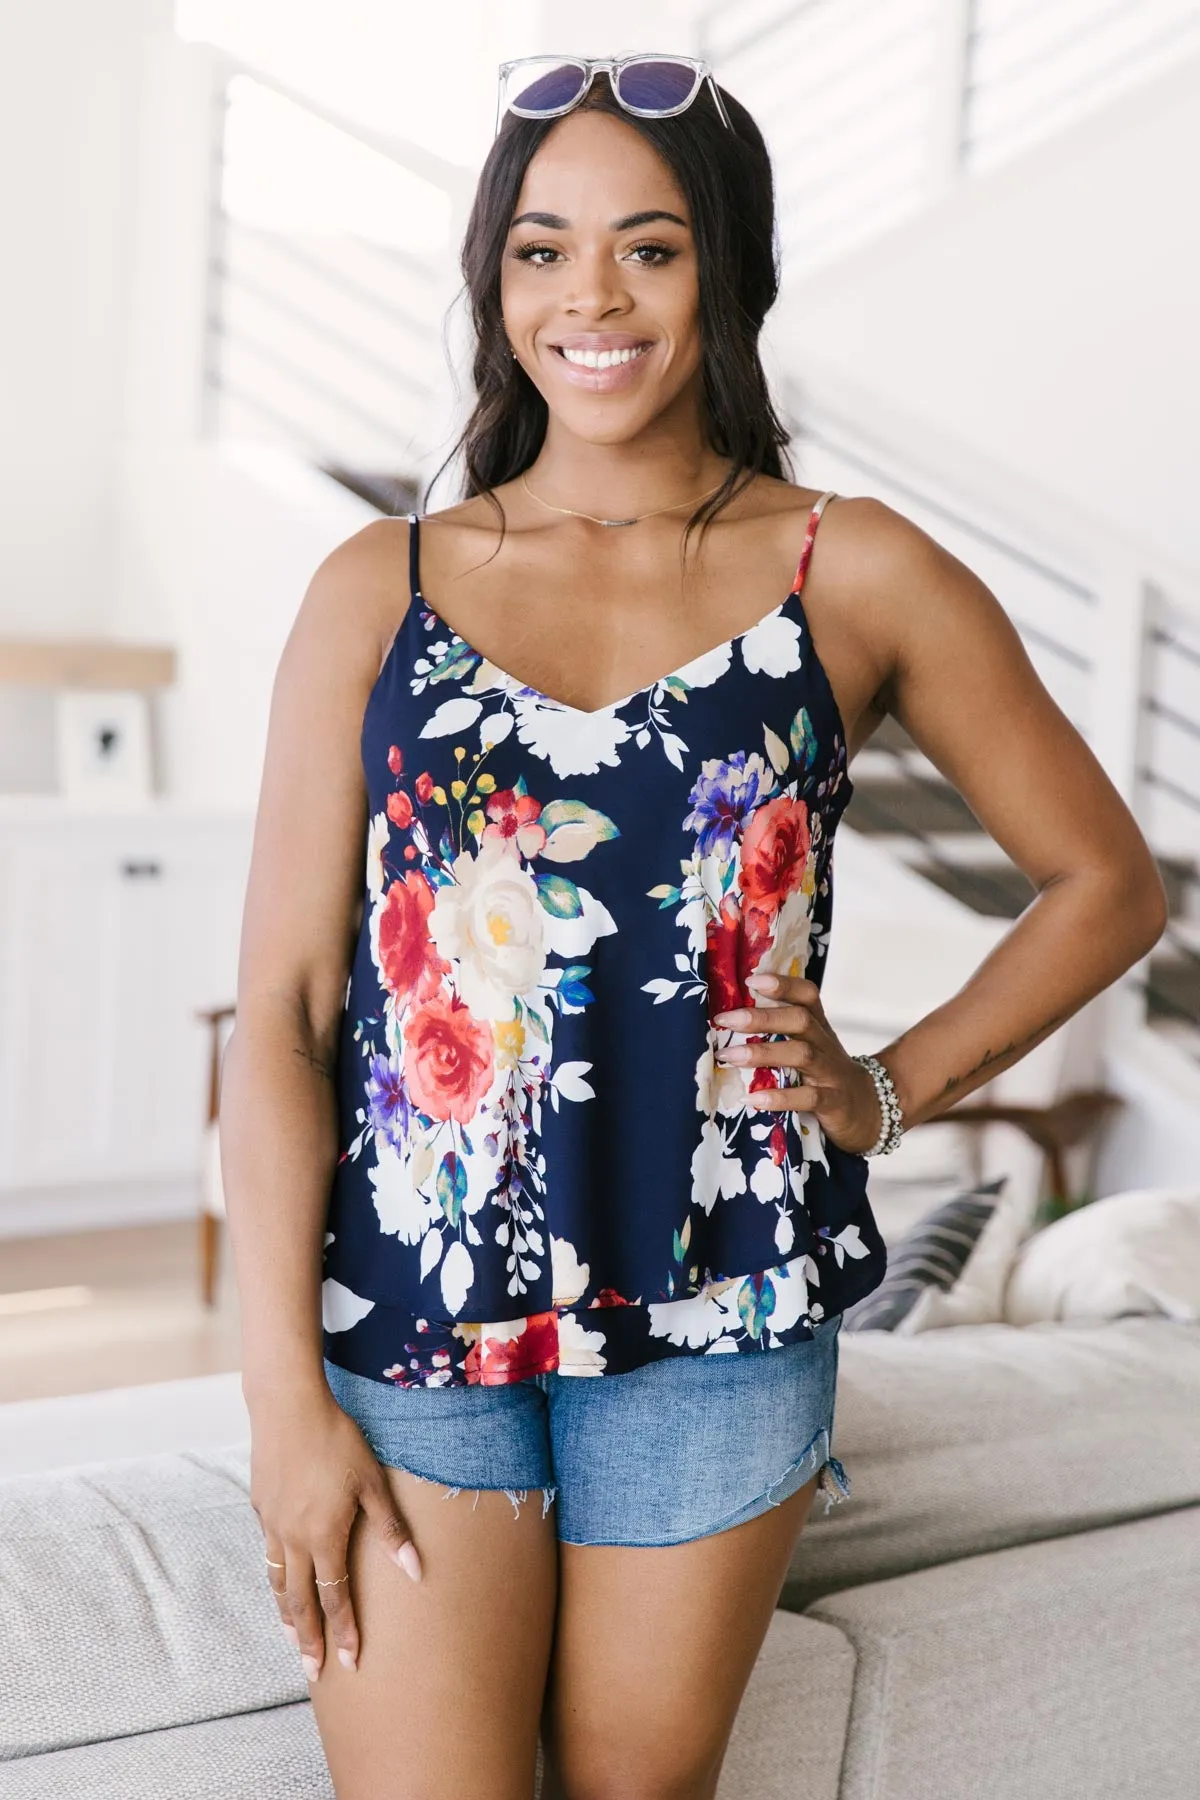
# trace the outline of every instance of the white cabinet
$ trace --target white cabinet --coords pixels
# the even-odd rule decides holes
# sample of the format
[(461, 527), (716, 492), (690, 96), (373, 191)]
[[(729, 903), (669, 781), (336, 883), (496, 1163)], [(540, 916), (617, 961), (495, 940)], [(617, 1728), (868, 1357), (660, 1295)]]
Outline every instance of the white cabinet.
[(178, 1179), (197, 1172), (207, 1087), (209, 1039), (196, 1011), (233, 1000), (242, 905), (252, 831), (252, 820), (155, 809), (123, 815), (79, 814), (45, 801), (21, 806), (9, 801), (0, 816), (0, 1190)]

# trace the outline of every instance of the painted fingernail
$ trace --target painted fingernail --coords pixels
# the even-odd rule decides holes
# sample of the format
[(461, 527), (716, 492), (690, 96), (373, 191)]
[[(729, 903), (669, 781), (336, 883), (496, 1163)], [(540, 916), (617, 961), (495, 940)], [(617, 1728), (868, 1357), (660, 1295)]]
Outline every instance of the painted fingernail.
[(406, 1542), (396, 1551), (396, 1559), (399, 1565), (412, 1580), (419, 1581), (422, 1573), (419, 1557), (412, 1542)]
[(754, 973), (748, 977), (747, 982), (748, 986), (760, 992), (772, 993), (777, 991), (779, 987), (779, 977), (770, 973)]
[(751, 1022), (751, 1016), (748, 1011), (736, 1010), (714, 1015), (713, 1024), (719, 1028), (736, 1030), (746, 1028)]
[(282, 1622), (282, 1630), (289, 1641), (294, 1647), (299, 1648), (299, 1637), (296, 1628), (288, 1622)]
[(300, 1657), (306, 1678), (310, 1683), (314, 1683), (318, 1680), (320, 1672), (320, 1666), (314, 1657), (305, 1654)]
[(357, 1666), (357, 1660), (353, 1652), (348, 1647), (338, 1647), (337, 1653), (339, 1661), (344, 1668), (351, 1671), (355, 1670)]
[(729, 1063), (739, 1064), (748, 1062), (750, 1058), (749, 1048), (742, 1045), (733, 1045), (722, 1051), (719, 1060)]

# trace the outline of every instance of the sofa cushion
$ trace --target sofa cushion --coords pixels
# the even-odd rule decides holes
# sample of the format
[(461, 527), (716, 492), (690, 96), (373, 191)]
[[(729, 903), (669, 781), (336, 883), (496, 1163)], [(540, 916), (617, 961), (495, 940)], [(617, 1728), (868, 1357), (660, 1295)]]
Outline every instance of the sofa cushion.
[[(334, 1792), (308, 1701), (31, 1756), (6, 1763), (0, 1781), (4, 1800), (318, 1800), (333, 1800)], [(854, 1679), (855, 1653), (843, 1633), (819, 1620), (776, 1612), (752, 1675), (732, 1734), (717, 1800), (737, 1800), (752, 1792), (758, 1800), (837, 1800)], [(804, 1709), (798, 1713), (795, 1696), (804, 1694)]]
[(143, 1733), (21, 1759), (4, 1765), (0, 1789), (6, 1800), (187, 1800), (335, 1800), (310, 1703), (306, 1702)]
[(851, 1479), (850, 1501), (825, 1513), (815, 1508), (794, 1554), (780, 1603), (799, 1610), (820, 1594), (972, 1554), (1101, 1526), (1200, 1501), (1200, 1328), (1155, 1318), (1133, 1318), (1097, 1325), (1036, 1324), (1023, 1329), (1003, 1324), (953, 1327), (908, 1337), (874, 1331), (840, 1336), (833, 1447)]
[(245, 1453), (171, 1454), (13, 1479), (0, 1486), (0, 1759), (276, 1706), (308, 1697), (298, 1656), (282, 1634), (266, 1578), (261, 1532), (248, 1500), (248, 1465)]
[(821, 1599), (809, 1615), (839, 1627), (855, 1645), (859, 1664), (839, 1800), (961, 1800), (970, 1795), (1000, 1800), (1138, 1800), (1151, 1796), (1181, 1800), (1197, 1792), (1196, 1670), (1200, 1665), (1200, 1508), (1194, 1507), (1078, 1536), (971, 1558)]
[(1025, 1243), (1011, 1270), (1004, 1301), (1004, 1317), (1013, 1324), (1058, 1320), (1095, 1322), (1127, 1315), (1163, 1315), (1177, 1321), (1200, 1324), (1200, 1190), (1156, 1190), (1117, 1193), (1068, 1213)]

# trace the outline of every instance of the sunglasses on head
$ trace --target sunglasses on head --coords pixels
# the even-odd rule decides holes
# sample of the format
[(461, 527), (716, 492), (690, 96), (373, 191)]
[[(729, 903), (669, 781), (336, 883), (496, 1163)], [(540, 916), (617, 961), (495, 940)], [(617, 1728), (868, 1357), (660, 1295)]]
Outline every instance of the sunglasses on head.
[(707, 80), (718, 115), (727, 129), (732, 127), (708, 62), (681, 56), (645, 53), (616, 59), (527, 57), (500, 64), (496, 132), (506, 111), (523, 118), (546, 119), (565, 115), (585, 98), (597, 74), (606, 73), (614, 98), (625, 111), (639, 118), (667, 118), (684, 112), (692, 103)]

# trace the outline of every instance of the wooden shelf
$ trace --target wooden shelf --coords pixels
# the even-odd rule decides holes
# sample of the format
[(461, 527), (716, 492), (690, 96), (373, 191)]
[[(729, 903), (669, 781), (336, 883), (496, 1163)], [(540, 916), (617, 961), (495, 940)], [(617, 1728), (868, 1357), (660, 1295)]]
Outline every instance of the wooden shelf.
[(81, 689), (145, 690), (172, 685), (176, 677), (176, 653), (172, 647), (119, 642), (112, 640), (41, 640), (0, 638), (0, 684)]

